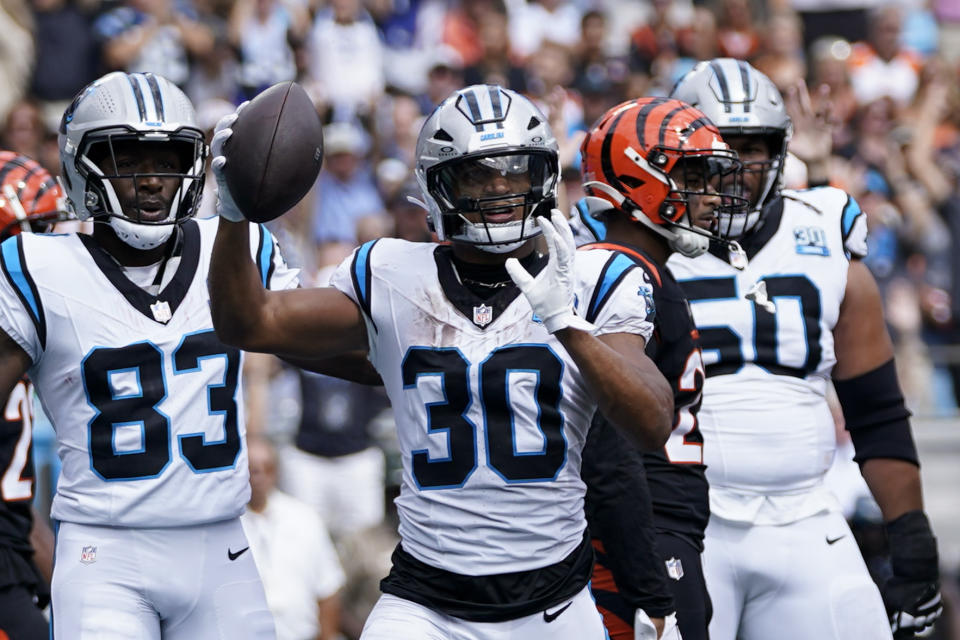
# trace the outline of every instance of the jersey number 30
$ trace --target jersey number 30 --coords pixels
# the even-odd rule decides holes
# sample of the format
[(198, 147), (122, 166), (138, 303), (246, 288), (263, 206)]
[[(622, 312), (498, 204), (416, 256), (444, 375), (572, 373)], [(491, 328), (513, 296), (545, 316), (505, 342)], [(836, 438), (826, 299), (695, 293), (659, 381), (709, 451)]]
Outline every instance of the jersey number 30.
[[(163, 352), (148, 341), (117, 348), (96, 348), (84, 360), (82, 366), (83, 380), (89, 403), (98, 411), (89, 424), (89, 447), (92, 469), (105, 480), (132, 480), (159, 476), (171, 460), (171, 419), (157, 408), (168, 395), (164, 373)], [(210, 413), (223, 417), (224, 438), (221, 442), (207, 443), (202, 433), (178, 435), (180, 454), (194, 472), (200, 473), (230, 468), (235, 464), (241, 445), (237, 421), (236, 394), (240, 362), (239, 350), (222, 345), (211, 330), (187, 335), (172, 353), (174, 375), (190, 375), (200, 370), (200, 360), (207, 358), (225, 358), (224, 384), (207, 386), (207, 403)], [(116, 451), (116, 429), (125, 426), (140, 428), (139, 449)], [(138, 392), (118, 395), (112, 378), (119, 375), (131, 376), (137, 381)]]
[[(563, 420), (560, 409), (563, 363), (549, 348), (539, 345), (515, 345), (494, 350), (479, 366), (479, 399), (483, 412), (488, 466), (508, 482), (548, 481), (555, 478), (566, 458), (566, 443), (562, 432)], [(440, 376), (444, 401), (426, 403), (428, 433), (446, 433), (449, 456), (433, 460), (427, 451), (413, 451), (413, 474), (420, 488), (451, 488), (461, 486), (477, 467), (476, 426), (465, 417), (472, 402), (468, 377), (469, 363), (458, 349), (411, 348), (401, 365), (405, 389), (416, 387), (419, 376)], [(538, 381), (533, 398), (544, 443), (541, 452), (517, 452), (514, 414), (510, 397), (509, 376), (512, 371), (536, 375)]]

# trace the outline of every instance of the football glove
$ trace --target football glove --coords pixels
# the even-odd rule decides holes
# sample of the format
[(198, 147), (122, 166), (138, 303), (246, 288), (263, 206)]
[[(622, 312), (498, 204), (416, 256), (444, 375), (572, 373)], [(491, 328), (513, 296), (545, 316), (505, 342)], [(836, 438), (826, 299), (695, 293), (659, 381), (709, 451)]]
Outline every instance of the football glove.
[[(657, 632), (655, 626), (647, 614), (641, 609), (637, 609), (634, 622), (634, 640), (658, 640)], [(678, 627), (675, 613), (672, 613), (664, 618), (664, 626), (662, 634), (659, 636), (659, 640), (682, 640)]]
[(226, 184), (226, 180), (223, 170), (227, 160), (223, 153), (223, 147), (233, 132), (231, 127), (237, 119), (239, 114), (249, 101), (238, 106), (234, 112), (223, 117), (216, 124), (211, 142), (211, 152), (212, 158), (211, 165), (217, 185), (217, 196), (216, 211), (220, 217), (231, 222), (242, 222), (246, 219), (233, 199)]
[(591, 332), (594, 328), (592, 324), (576, 315), (574, 304), (574, 261), (576, 249), (572, 232), (566, 218), (560, 210), (554, 209), (549, 220), (544, 215), (535, 219), (540, 227), (549, 252), (547, 263), (535, 278), (514, 258), (508, 259), (505, 264), (506, 271), (528, 300), (532, 309), (551, 334), (567, 327)]
[(896, 640), (921, 637), (932, 630), (933, 622), (943, 613), (939, 587), (939, 570), (937, 544), (926, 515), (917, 509), (886, 523), (890, 553), (892, 576), (880, 589), (890, 619), (891, 629)]

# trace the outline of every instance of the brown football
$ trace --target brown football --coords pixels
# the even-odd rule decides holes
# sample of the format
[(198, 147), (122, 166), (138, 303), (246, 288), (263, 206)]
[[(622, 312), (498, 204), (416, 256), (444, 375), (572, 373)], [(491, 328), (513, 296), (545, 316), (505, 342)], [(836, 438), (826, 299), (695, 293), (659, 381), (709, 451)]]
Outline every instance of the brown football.
[(233, 134), (226, 142), (223, 151), (227, 161), (224, 167), (224, 174), (232, 197), (246, 218), (254, 222), (264, 222), (277, 218), (298, 203), (308, 192), (316, 180), (323, 158), (322, 124), (315, 106), (303, 88), (295, 82), (282, 82), (269, 88), (256, 96), (241, 112), (232, 126)]

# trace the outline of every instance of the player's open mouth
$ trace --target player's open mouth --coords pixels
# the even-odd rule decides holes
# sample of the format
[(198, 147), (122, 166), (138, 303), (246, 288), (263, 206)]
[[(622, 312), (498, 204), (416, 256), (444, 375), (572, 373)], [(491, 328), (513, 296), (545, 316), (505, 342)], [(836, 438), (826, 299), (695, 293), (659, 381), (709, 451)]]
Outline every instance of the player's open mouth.
[(161, 202), (150, 202), (148, 203), (141, 203), (138, 209), (140, 219), (153, 222), (161, 220), (167, 216), (167, 208), (165, 204)]

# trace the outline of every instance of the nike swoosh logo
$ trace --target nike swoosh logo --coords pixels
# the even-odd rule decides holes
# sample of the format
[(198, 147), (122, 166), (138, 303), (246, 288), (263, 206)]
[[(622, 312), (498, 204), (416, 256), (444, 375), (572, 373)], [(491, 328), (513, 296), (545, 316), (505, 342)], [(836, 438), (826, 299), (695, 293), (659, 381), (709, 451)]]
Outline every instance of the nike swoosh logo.
[(250, 546), (248, 546), (236, 552), (232, 552), (228, 547), (228, 557), (230, 561), (234, 561), (248, 550)]
[(841, 539), (845, 537), (845, 534), (835, 538), (831, 539), (830, 536), (826, 537), (826, 541), (828, 545), (832, 545)]
[(543, 611), (543, 617), (545, 622), (549, 623), (553, 621), (558, 617), (568, 608), (572, 605), (572, 601), (561, 608), (551, 614), (547, 611)]

